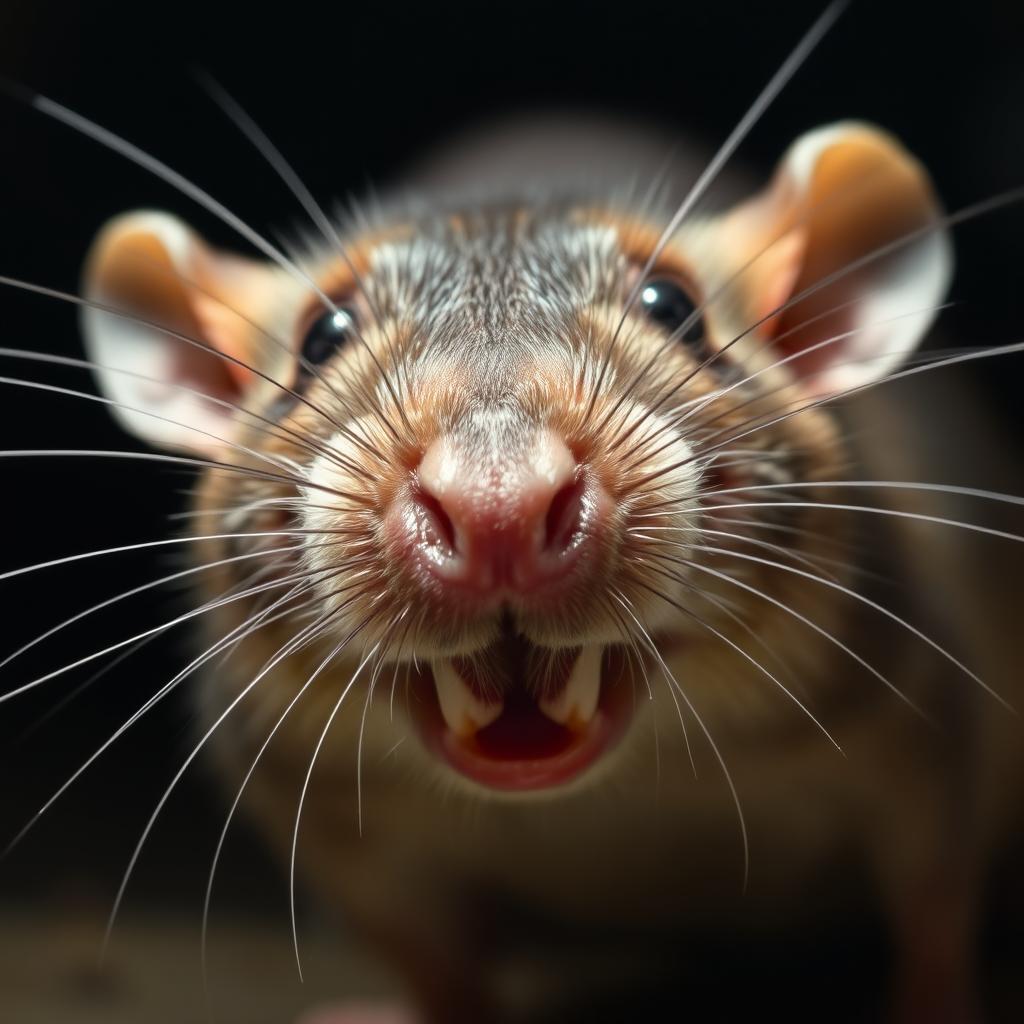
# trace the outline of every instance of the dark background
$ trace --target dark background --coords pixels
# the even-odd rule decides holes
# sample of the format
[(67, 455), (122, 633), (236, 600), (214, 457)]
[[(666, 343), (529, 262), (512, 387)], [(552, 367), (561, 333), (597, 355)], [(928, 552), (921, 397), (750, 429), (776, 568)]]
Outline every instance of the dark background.
[[(299, 220), (295, 202), (191, 80), (193, 69), (208, 69), (241, 101), (285, 152), (318, 198), (331, 199), (393, 181), (405, 163), (452, 132), (517, 111), (569, 107), (664, 122), (668, 140), (683, 133), (717, 145), (820, 10), (818, 3), (532, 4), (452, 5), (380, 3), (244, 5), (5, 2), (0, 10), (0, 73), (69, 105), (165, 159), (262, 230), (287, 227)], [(793, 137), (818, 124), (846, 117), (870, 118), (893, 131), (930, 167), (946, 205), (952, 209), (1024, 181), (1024, 4), (854, 4), (745, 142), (739, 158), (767, 168)], [(126, 208), (159, 205), (183, 214), (213, 240), (242, 247), (227, 229), (167, 187), (91, 142), (0, 94), (0, 272), (74, 291), (83, 254), (100, 223)], [(185, 701), (170, 702), (103, 759), (0, 872), (0, 906), (37, 908), (79, 899), (101, 916), (140, 827), (188, 747), (190, 721)], [(181, 507), (188, 476), (145, 465), (69, 459), (7, 459), (2, 464), (0, 570), (72, 552), (163, 537), (166, 515)], [(175, 641), (155, 643), (34, 730), (33, 723), (89, 676), (79, 671), (47, 685), (36, 697), (0, 706), (0, 836), (13, 834), (45, 796), (182, 660)], [(1024, 214), (1014, 208), (957, 232), (958, 269), (947, 323), (960, 344), (987, 344), (1024, 339)], [(176, 557), (161, 549), (135, 556), (116, 556), (0, 583), (0, 657), (87, 604), (174, 569)], [(187, 777), (150, 844), (128, 903), (198, 911), (204, 874), (223, 808), (200, 768)], [(3, 448), (134, 447), (109, 421), (103, 407), (4, 387), (0, 393), (0, 434)], [(170, 595), (127, 604), (0, 672), (0, 690), (173, 615), (184, 606)], [(0, 289), (0, 344), (80, 355), (75, 313), (58, 303)], [(226, 907), (267, 906), (283, 920), (284, 888), (241, 829), (218, 898)], [(995, 362), (968, 372), (986, 392), (1009, 438), (1021, 438), (1020, 365)], [(4, 360), (0, 372), (87, 388), (87, 378)]]

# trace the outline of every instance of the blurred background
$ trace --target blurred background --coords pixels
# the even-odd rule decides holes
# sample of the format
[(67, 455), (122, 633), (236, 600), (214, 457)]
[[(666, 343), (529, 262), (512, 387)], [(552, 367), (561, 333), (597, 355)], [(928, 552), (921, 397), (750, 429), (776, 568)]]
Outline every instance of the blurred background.
[[(822, 7), (820, 3), (509, 4), (221, 5), (6, 0), (0, 7), (0, 75), (67, 104), (169, 162), (261, 230), (288, 230), (300, 220), (294, 200), (196, 85), (192, 72), (206, 69), (234, 94), (285, 152), (318, 199), (357, 197), (400, 180), (403, 167), (452, 135), (514, 113), (557, 110), (602, 112), (664, 127), (667, 150), (681, 136), (717, 146)], [(139, 830), (191, 744), (191, 716), (185, 699), (167, 702), (96, 765), (0, 869), (0, 1021), (179, 1021), (199, 1019), (198, 925), (205, 874), (225, 807), (202, 768), (191, 771), (162, 816), (128, 896), (109, 974), (94, 972), (94, 956), (109, 904)], [(852, 116), (890, 128), (931, 169), (944, 202), (953, 209), (1024, 181), (1024, 4), (1008, 2), (931, 5), (855, 3), (743, 144), (738, 161), (766, 170), (796, 134), (821, 123)], [(134, 166), (0, 93), (0, 273), (73, 291), (90, 238), (107, 218), (129, 208), (154, 205), (179, 212), (215, 242), (243, 248), (224, 226)], [(189, 475), (147, 465), (67, 459), (4, 460), (0, 571), (65, 554), (162, 537), (190, 484)], [(215, 901), (211, 962), (220, 1020), (277, 1022), (339, 987), (332, 950), (344, 937), (309, 908), (311, 984), (300, 990), (288, 958), (286, 886), (241, 822), (229, 846)], [(182, 661), (182, 640), (173, 636), (150, 645), (65, 704), (90, 673), (77, 671), (0, 710), (0, 840), (14, 834), (52, 790)], [(945, 324), (959, 344), (993, 344), (1024, 339), (1024, 210), (1011, 208), (972, 224), (957, 233), (958, 271)], [(84, 606), (180, 566), (180, 555), (162, 549), (45, 571), (1, 584), (0, 658)], [(0, 394), (2, 448), (133, 448), (100, 407), (5, 386)], [(165, 593), (125, 604), (0, 671), (2, 690), (178, 613), (184, 599)], [(816, 938), (797, 948), (817, 980), (796, 999), (813, 999), (836, 984), (853, 993), (878, 989), (883, 956), (870, 920), (863, 933)], [(59, 303), (0, 289), (0, 344), (80, 356), (75, 312)], [(711, 988), (743, 975), (760, 994), (785, 983), (787, 956), (712, 944), (696, 960), (695, 971)], [(994, 361), (963, 371), (985, 396), (1010, 446), (1023, 438), (1019, 367)], [(993, 970), (1013, 969), (1024, 944), (996, 924), (988, 936)], [(388, 988), (388, 978), (360, 960), (349, 960), (347, 990), (370, 994)], [(87, 388), (86, 377), (6, 361), (1, 372)]]

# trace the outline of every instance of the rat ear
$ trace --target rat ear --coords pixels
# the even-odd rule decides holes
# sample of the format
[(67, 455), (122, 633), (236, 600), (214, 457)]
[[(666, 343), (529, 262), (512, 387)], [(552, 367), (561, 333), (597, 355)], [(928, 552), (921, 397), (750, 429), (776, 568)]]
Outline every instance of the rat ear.
[[(210, 434), (229, 440), (232, 432), (232, 410), (202, 397), (238, 403), (255, 375), (218, 353), (252, 364), (253, 330), (232, 308), (254, 317), (254, 303), (270, 291), (271, 270), (262, 264), (213, 250), (178, 219), (166, 213), (143, 211), (120, 216), (104, 227), (89, 252), (84, 275), (84, 296), (202, 342), (210, 351), (133, 319), (86, 307), (82, 318), (88, 358), (99, 364), (95, 371), (102, 394), (119, 403), (156, 414), (151, 416), (113, 405), (114, 415), (128, 431), (154, 445), (223, 456), (224, 445)], [(178, 421), (179, 425), (155, 417)]]
[[(853, 262), (936, 221), (942, 215), (929, 179), (921, 165), (892, 137), (864, 123), (843, 122), (807, 133), (789, 147), (767, 191), (733, 210), (719, 222), (715, 248), (728, 255), (747, 322), (753, 323)], [(808, 354), (787, 364), (811, 392), (825, 396), (884, 377), (914, 349), (936, 316), (930, 309), (943, 300), (953, 268), (947, 233), (938, 227), (838, 278), (768, 319), (758, 330), (759, 336), (777, 339), (773, 351), (780, 358), (805, 350)], [(850, 330), (856, 332), (831, 344), (821, 343)]]

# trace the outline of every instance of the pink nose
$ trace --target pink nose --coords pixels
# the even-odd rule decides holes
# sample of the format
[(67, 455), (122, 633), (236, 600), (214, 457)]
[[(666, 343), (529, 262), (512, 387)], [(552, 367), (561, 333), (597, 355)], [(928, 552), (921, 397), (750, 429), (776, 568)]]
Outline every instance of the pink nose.
[(546, 587), (564, 576), (576, 561), (586, 505), (586, 488), (574, 457), (562, 440), (548, 430), (541, 434), (525, 458), (498, 458), (482, 467), (480, 460), (452, 445), (446, 437), (438, 440), (426, 451), (419, 468), (419, 488), (413, 499), (419, 526), (418, 545), (434, 572), (444, 580), (467, 586), (488, 595), (500, 591), (527, 593)]

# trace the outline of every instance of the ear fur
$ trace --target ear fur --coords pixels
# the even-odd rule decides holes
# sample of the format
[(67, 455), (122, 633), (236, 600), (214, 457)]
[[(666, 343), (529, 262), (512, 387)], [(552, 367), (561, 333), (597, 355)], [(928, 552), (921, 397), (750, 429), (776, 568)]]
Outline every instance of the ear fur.
[[(951, 248), (945, 231), (938, 227), (847, 274), (840, 271), (878, 249), (938, 221), (941, 211), (928, 176), (920, 164), (891, 136), (863, 122), (841, 122), (806, 133), (788, 148), (767, 190), (723, 216), (711, 229), (723, 279), (737, 272), (735, 288), (746, 324), (756, 322), (835, 273), (837, 279), (770, 317), (757, 331), (762, 339), (777, 339), (772, 352), (780, 357), (804, 351), (808, 354), (789, 364), (806, 389), (816, 394), (830, 394), (880, 378), (899, 365), (918, 344), (936, 316), (932, 308), (943, 300), (952, 272)], [(828, 344), (821, 343), (847, 331), (849, 336)]]
[[(159, 211), (138, 211), (118, 217), (103, 228), (88, 255), (84, 276), (84, 295), (131, 315), (127, 318), (87, 307), (82, 316), (87, 355), (98, 365), (96, 373), (101, 392), (117, 402), (155, 415), (114, 406), (115, 415), (126, 429), (155, 446), (220, 455), (232, 431), (232, 411), (202, 396), (225, 402), (240, 403), (254, 377), (241, 363), (253, 365), (255, 329), (244, 318), (254, 316), (271, 291), (275, 274), (263, 264), (213, 250), (176, 217)], [(162, 327), (198, 341), (195, 345), (158, 328)]]

